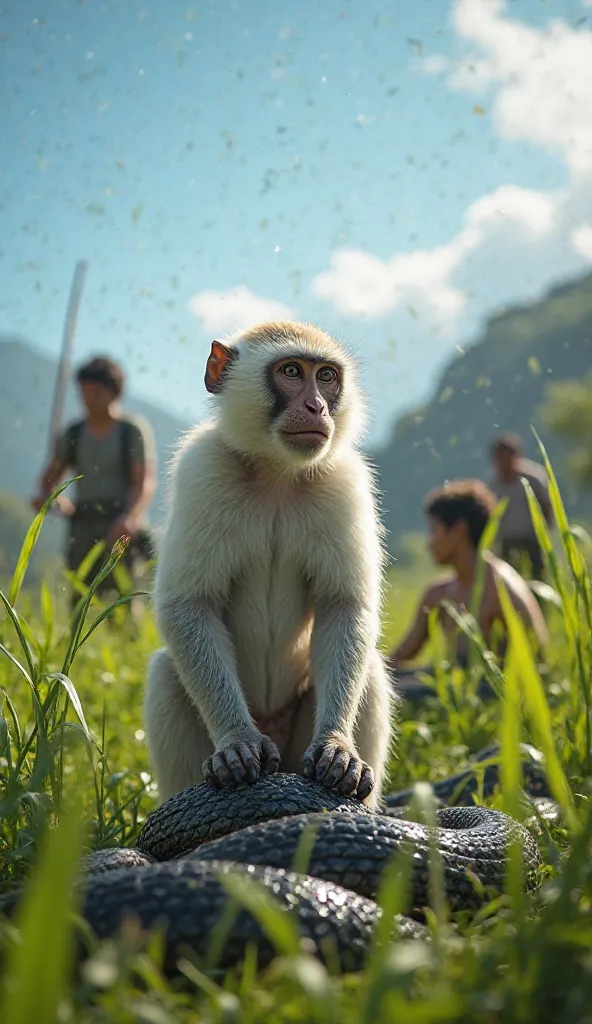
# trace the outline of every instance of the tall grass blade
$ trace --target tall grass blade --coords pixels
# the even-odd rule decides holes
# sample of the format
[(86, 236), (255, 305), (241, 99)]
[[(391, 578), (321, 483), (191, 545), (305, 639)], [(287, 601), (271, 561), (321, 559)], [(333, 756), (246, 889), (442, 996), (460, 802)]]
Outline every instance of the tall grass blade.
[[(569, 593), (563, 581), (540, 508), (530, 486), (525, 482), (527, 496), (539, 543), (547, 553), (549, 564), (562, 602), (565, 626), (568, 633), (573, 661), (571, 669), (577, 676), (580, 692), (585, 708), (582, 741), (585, 748), (583, 761), (587, 775), (592, 767), (592, 703), (590, 663), (592, 659), (592, 585), (584, 557), (578, 547), (574, 536), (579, 532), (569, 525), (559, 488), (544, 446), (534, 430), (550, 481), (549, 492), (555, 518), (559, 529), (564, 555), (570, 571), (573, 588)], [(586, 623), (587, 629), (580, 628), (582, 615)]]
[(51, 507), (62, 492), (76, 479), (81, 479), (77, 477), (63, 483), (44, 504), (33, 520), (25, 536), (16, 565), (9, 590), (8, 599), (10, 604), (14, 606), (19, 595), (28, 565), (39, 536), (45, 518)]
[(4, 654), (17, 669), (26, 681), (34, 693), (36, 694), (35, 686), (31, 677), (25, 668), (19, 661), (4, 645), (0, 643), (0, 652)]
[(286, 956), (294, 956), (298, 954), (300, 944), (297, 924), (295, 915), (282, 910), (268, 890), (256, 879), (230, 873), (218, 872), (218, 878), (231, 897), (254, 917), (279, 954)]
[(448, 913), (445, 893), (444, 874), (442, 859), (437, 843), (438, 828), (436, 814), (436, 804), (433, 792), (428, 783), (420, 782), (415, 785), (413, 798), (410, 810), (410, 818), (420, 822), (427, 827), (429, 835), (429, 885), (430, 905), (438, 929), (442, 928), (447, 922)]
[(18, 714), (15, 706), (9, 694), (4, 690), (2, 690), (2, 695), (6, 703), (12, 722), (14, 733), (14, 742), (17, 751), (20, 750), (22, 743), (22, 733)]
[(298, 1018), (307, 1024), (341, 1024), (338, 1005), (330, 976), (325, 966), (312, 956), (300, 955), (294, 958), (285, 958), (275, 962), (273, 974), (279, 978), (289, 980), (297, 993), (304, 996), (306, 1000), (305, 1012), (307, 1016)]
[[(521, 711), (520, 690), (514, 646), (510, 645), (506, 661), (505, 682), (505, 690), (502, 703), (502, 716), (500, 730), (501, 749), (500, 756), (500, 768), (503, 809), (512, 819), (520, 820), (524, 817), (520, 803), (520, 793), (522, 786), (521, 752), (520, 747), (522, 722)], [(522, 853), (517, 842), (510, 842), (508, 852), (507, 890), (516, 915), (521, 913), (523, 904)]]
[(74, 799), (66, 809), (56, 830), (47, 834), (33, 875), (28, 884), (16, 913), (16, 919), (21, 939), (6, 949), (5, 965), (0, 984), (0, 1019), (11, 1024), (55, 1024), (60, 1018), (60, 1008), (67, 994), (73, 947), (73, 933), (71, 914), (74, 904), (72, 884), (81, 847), (83, 827), (79, 807)]
[(478, 620), (485, 581), (486, 569), (486, 561), (483, 556), (485, 552), (492, 549), (499, 530), (499, 525), (508, 503), (508, 499), (502, 499), (496, 506), (492, 513), (479, 541), (476, 567), (475, 582), (469, 603), (468, 610), (475, 620)]
[(96, 542), (93, 546), (87, 553), (79, 565), (75, 572), (77, 579), (82, 583), (87, 576), (91, 571), (101, 555), (106, 550), (106, 544), (104, 539)]
[(551, 789), (562, 809), (566, 823), (571, 828), (575, 828), (577, 823), (571, 791), (556, 751), (550, 713), (539, 674), (537, 670), (532, 650), (528, 641), (524, 624), (513, 605), (502, 580), (497, 578), (497, 586), (504, 617), (507, 624), (510, 642), (514, 650), (515, 666), (522, 685), (522, 690), (533, 730), (537, 739), (537, 743), (545, 756), (546, 768)]
[(44, 579), (41, 584), (41, 607), (44, 631), (43, 646), (43, 652), (46, 656), (52, 645), (55, 623), (54, 607), (51, 593), (46, 581)]
[(303, 831), (300, 837), (293, 857), (292, 870), (296, 873), (305, 874), (308, 872), (308, 868), (318, 832), (319, 824), (308, 822)]
[(526, 494), (530, 513), (537, 540), (546, 557), (554, 584), (560, 599), (560, 605), (563, 612), (564, 624), (573, 646), (577, 632), (577, 613), (574, 601), (567, 589), (553, 546), (549, 532), (538, 501), (528, 480), (524, 477), (522, 481)]
[(70, 679), (58, 671), (57, 673), (48, 674), (45, 678), (59, 682), (66, 692), (81, 724), (88, 742), (92, 742), (91, 734), (86, 721), (81, 701), (74, 685)]
[(86, 617), (93, 597), (104, 580), (108, 577), (128, 546), (129, 538), (121, 538), (114, 544), (111, 554), (92, 581), (76, 615), (68, 647), (62, 667), (62, 672), (65, 676), (69, 676), (70, 667), (80, 644), (80, 640)]
[(74, 656), (78, 651), (86, 642), (99, 625), (108, 618), (114, 609), (130, 604), (136, 597), (142, 597), (149, 596), (149, 592), (139, 591), (126, 594), (118, 598), (98, 614), (87, 631), (77, 643), (74, 650)]
[(376, 1015), (384, 990), (384, 974), (393, 935), (393, 924), (397, 915), (403, 914), (408, 910), (413, 851), (412, 844), (403, 844), (386, 865), (381, 877), (377, 892), (376, 901), (381, 910), (381, 914), (375, 926), (358, 997), (355, 1018), (361, 1024), (370, 1024), (376, 1019)]
[(18, 615), (16, 611), (4, 593), (0, 590), (0, 600), (3, 604), (17, 634), (21, 647), (26, 659), (31, 679), (35, 678), (35, 669), (32, 651), (21, 626)]

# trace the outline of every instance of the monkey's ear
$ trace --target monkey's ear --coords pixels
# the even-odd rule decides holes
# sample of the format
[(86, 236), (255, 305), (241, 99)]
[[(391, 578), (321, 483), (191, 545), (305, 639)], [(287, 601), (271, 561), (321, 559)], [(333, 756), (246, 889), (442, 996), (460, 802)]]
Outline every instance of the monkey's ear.
[(209, 393), (219, 393), (223, 388), (225, 372), (237, 356), (236, 350), (228, 347), (218, 341), (213, 341), (210, 354), (207, 361), (205, 377), (205, 386)]

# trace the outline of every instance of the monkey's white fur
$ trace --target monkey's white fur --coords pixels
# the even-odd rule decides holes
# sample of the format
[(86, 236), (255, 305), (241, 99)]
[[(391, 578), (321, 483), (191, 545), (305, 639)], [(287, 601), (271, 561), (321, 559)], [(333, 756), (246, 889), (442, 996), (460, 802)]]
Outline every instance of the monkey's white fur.
[[(362, 424), (362, 402), (352, 363), (340, 345), (316, 327), (295, 323), (266, 323), (227, 342), (239, 352), (229, 370), (213, 418), (187, 433), (178, 447), (171, 469), (171, 501), (159, 551), (154, 598), (157, 621), (167, 648), (155, 653), (149, 667), (145, 705), (146, 734), (161, 799), (203, 779), (202, 762), (236, 729), (257, 729), (251, 716), (269, 715), (281, 709), (295, 694), (302, 694), (289, 742), (282, 752), (280, 771), (300, 771), (302, 756), (312, 740), (333, 733), (343, 737), (375, 773), (375, 788), (365, 802), (374, 807), (381, 792), (390, 739), (392, 693), (377, 646), (384, 562), (372, 474), (355, 446)], [(280, 359), (299, 353), (320, 362), (336, 360), (344, 367), (341, 398), (334, 416), (335, 431), (328, 449), (307, 461), (284, 446), (270, 425), (271, 398), (265, 368)]]

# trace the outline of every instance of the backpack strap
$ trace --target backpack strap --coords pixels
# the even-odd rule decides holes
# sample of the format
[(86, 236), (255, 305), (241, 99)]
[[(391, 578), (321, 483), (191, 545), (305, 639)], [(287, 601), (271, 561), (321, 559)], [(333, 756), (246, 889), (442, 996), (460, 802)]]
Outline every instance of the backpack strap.
[(78, 472), (78, 447), (81, 434), (85, 424), (84, 420), (75, 422), (68, 427), (65, 433), (66, 445), (66, 463), (71, 466)]
[(121, 421), (120, 430), (120, 437), (121, 447), (120, 452), (122, 469), (127, 480), (131, 483), (131, 453), (132, 439), (134, 424), (128, 420), (125, 419)]

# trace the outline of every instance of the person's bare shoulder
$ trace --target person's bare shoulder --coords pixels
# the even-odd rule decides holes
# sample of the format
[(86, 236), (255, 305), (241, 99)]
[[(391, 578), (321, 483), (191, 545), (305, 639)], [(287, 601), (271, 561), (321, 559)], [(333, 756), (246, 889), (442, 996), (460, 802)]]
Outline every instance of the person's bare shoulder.
[(449, 576), (436, 580), (427, 587), (422, 596), (422, 605), (428, 610), (439, 605), (443, 599), (449, 595), (451, 586), (454, 582), (454, 576)]
[(546, 643), (548, 636), (545, 621), (537, 601), (526, 582), (512, 566), (501, 558), (488, 554), (486, 559), (493, 574), (492, 578), (495, 583), (495, 576), (502, 581), (514, 606), (521, 616), (537, 635), (541, 643)]
[(535, 481), (546, 486), (548, 485), (548, 479), (546, 471), (543, 465), (526, 458), (522, 458), (519, 463), (519, 473), (531, 482)]

